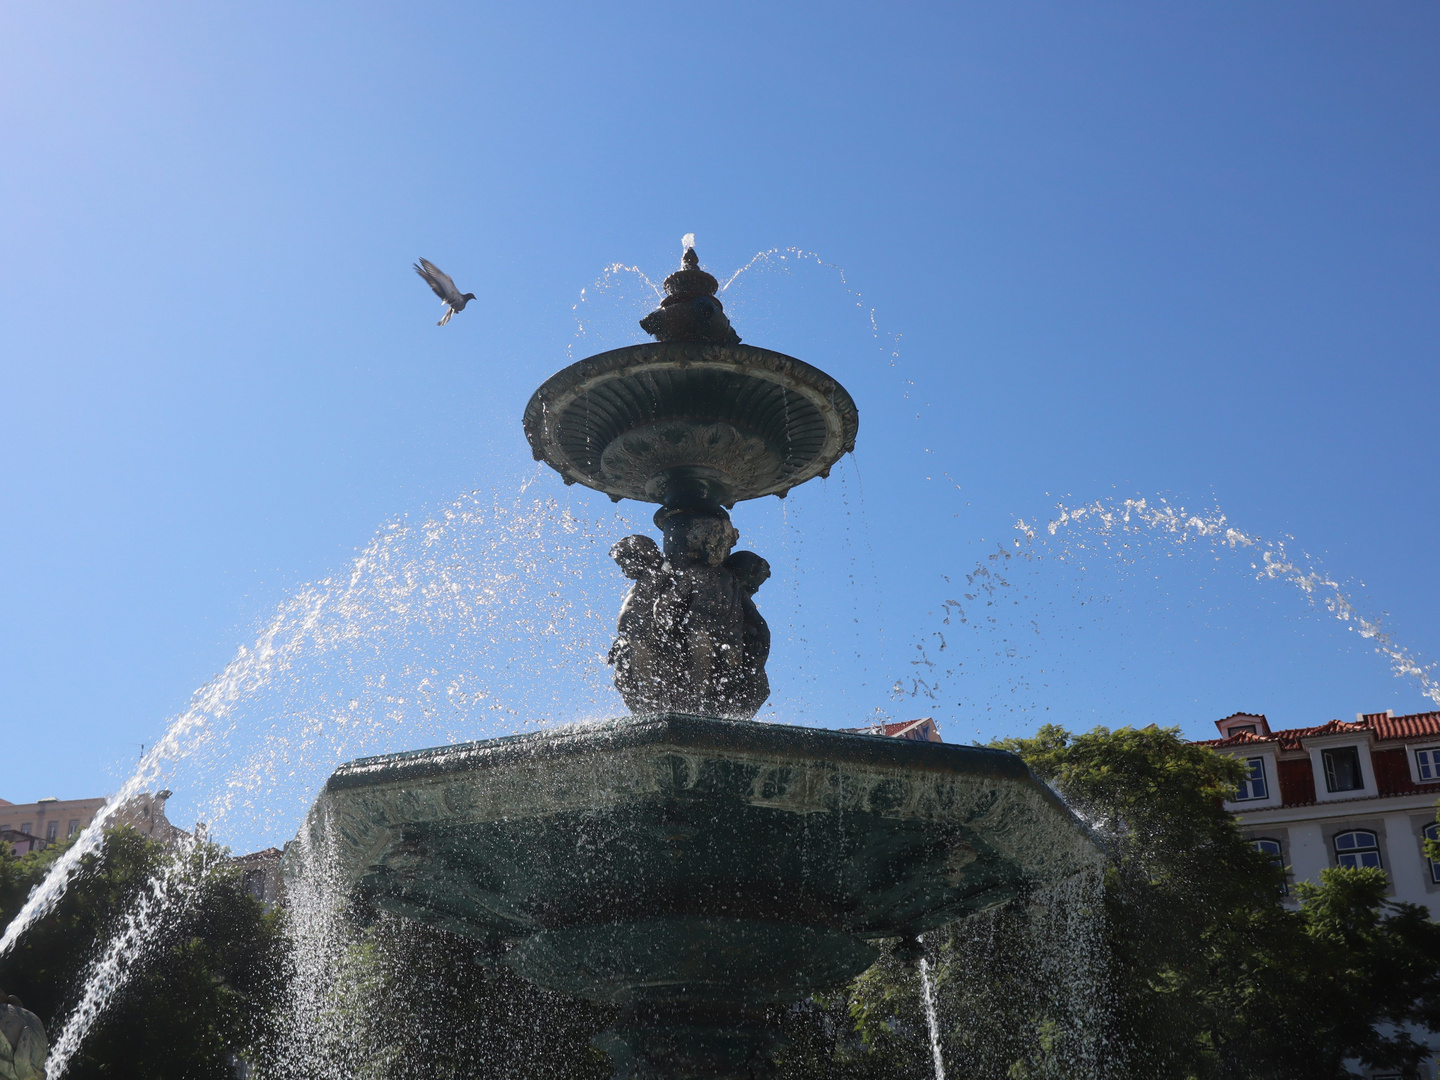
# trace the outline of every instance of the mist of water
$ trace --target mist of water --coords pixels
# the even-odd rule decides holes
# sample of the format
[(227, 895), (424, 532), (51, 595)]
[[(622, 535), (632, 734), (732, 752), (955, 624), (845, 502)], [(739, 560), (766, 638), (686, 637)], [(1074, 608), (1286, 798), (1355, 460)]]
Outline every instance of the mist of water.
[[(281, 605), (252, 645), (242, 647), (223, 673), (201, 690), (73, 847), (62, 856), (5, 931), (5, 950), (59, 903), (88, 853), (99, 851), (103, 828), (134, 794), (163, 785), (184, 793), (212, 836), (284, 843), (326, 776), (341, 762), (358, 756), (462, 739), (615, 711), (603, 671), (602, 652), (612, 617), (586, 589), (586, 578), (605, 594), (619, 587), (591, 567), (601, 526), (523, 492), (508, 504), (468, 497), (417, 523), (397, 522), (380, 531), (344, 572), (307, 586)], [(179, 917), (204, 880), (192, 863), (202, 847), (194, 837), (179, 841), (136, 905), (91, 957), (78, 1003), (56, 1031), (49, 1075), (59, 1077), (108, 1002), (123, 989), (168, 920)]]
[(943, 1061), (969, 1080), (1004, 1080), (1017, 1075), (1073, 1080), (1104, 1080), (1114, 1072), (1119, 1051), (1115, 1045), (1116, 1020), (1111, 1011), (1101, 871), (1081, 873), (1030, 898), (1028, 903), (997, 908), (930, 933), (929, 965), (922, 968), (937, 1078), (943, 1076)]
[(1015, 527), (1032, 550), (1042, 544), (1053, 558), (1072, 562), (1089, 554), (1102, 554), (1110, 560), (1134, 560), (1133, 543), (1152, 537), (1175, 547), (1203, 545), (1213, 550), (1224, 549), (1247, 557), (1256, 582), (1282, 582), (1295, 588), (1308, 604), (1324, 610), (1368, 642), (1385, 659), (1394, 675), (1411, 681), (1424, 696), (1440, 707), (1440, 683), (1433, 677), (1434, 663), (1426, 664), (1385, 630), (1379, 617), (1362, 612), (1345, 587), (1312, 557), (1291, 553), (1284, 539), (1266, 539), (1235, 527), (1219, 509), (1193, 513), (1162, 500), (1154, 504), (1143, 498), (1056, 507), (1059, 513), (1042, 527), (1019, 520)]
[[(1269, 539), (1236, 526), (1217, 506), (1195, 511), (1163, 499), (1132, 498), (1058, 506), (1049, 517), (1017, 519), (1012, 537), (975, 561), (966, 572), (940, 574), (937, 598), (891, 688), (891, 699), (912, 709), (964, 716), (981, 742), (1002, 734), (1022, 734), (1051, 721), (1070, 727), (1160, 722), (1190, 725), (1255, 706), (1255, 693), (1297, 696), (1281, 684), (1301, 674), (1313, 695), (1316, 680), (1343, 678), (1330, 670), (1352, 634), (1383, 661), (1390, 676), (1414, 687), (1422, 699), (1413, 711), (1440, 706), (1435, 668), (1403, 643), (1364, 604), (1359, 592), (1288, 538)], [(1371, 663), (1358, 649), (1343, 677), (1363, 676)], [(1308, 625), (1314, 628), (1319, 650), (1297, 648)], [(1186, 699), (1214, 701), (1221, 712), (1187, 706)], [(1207, 664), (1220, 675), (1202, 683), (1192, 681)], [(945, 737), (961, 737), (952, 725)]]
[(162, 738), (146, 753), (136, 770), (99, 812), (73, 845), (60, 857), (0, 938), (0, 957), (9, 952), (22, 935), (60, 901), (84, 858), (99, 851), (104, 831), (122, 808), (139, 793), (157, 788), (170, 769), (196, 752), (231, 716), (237, 706), (268, 682), (315, 630), (330, 594), (323, 589), (308, 589), (284, 604), (250, 647), (242, 646), (223, 672), (193, 696), (189, 709), (171, 720)]
[(286, 984), (288, 996), (276, 1042), (280, 1059), (269, 1064), (276, 1075), (336, 1080), (355, 1075), (369, 1051), (361, 1018), (374, 1009), (372, 976), (360, 970), (355, 961), (356, 935), (347, 911), (348, 896), (340, 877), (334, 834), (324, 819), (310, 819), (287, 854), (289, 876), (287, 896), (290, 970)]

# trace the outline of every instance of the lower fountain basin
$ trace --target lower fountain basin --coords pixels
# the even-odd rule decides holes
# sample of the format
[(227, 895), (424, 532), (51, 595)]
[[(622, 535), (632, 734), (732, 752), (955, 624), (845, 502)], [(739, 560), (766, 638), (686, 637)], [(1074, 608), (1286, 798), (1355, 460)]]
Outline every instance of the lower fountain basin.
[(530, 981), (556, 990), (619, 1003), (723, 1000), (735, 1004), (794, 1000), (849, 980), (872, 962), (872, 938), (915, 934), (1095, 865), (1101, 857), (1087, 830), (1015, 755), (982, 748), (915, 742), (771, 724), (661, 714), (354, 761), (335, 771), (312, 815), (310, 828), (329, 835), (342, 881), (390, 911), (474, 937)]
[(874, 962), (874, 938), (911, 936), (1100, 864), (1101, 854), (1089, 832), (1014, 754), (993, 750), (678, 714), (657, 714), (355, 761), (335, 771), (307, 821), (310, 851), (327, 850), (330, 879), (386, 910), (475, 938), (481, 953), (541, 987), (621, 1006), (619, 1021), (595, 1040), (630, 1080), (750, 1080), (770, 1076), (784, 1040), (766, 1026), (765, 1007), (842, 985)]
[(506, 955), (506, 961), (526, 979), (538, 985), (579, 996), (625, 1003), (713, 1002), (752, 1004), (801, 999), (815, 988), (842, 984), (869, 967), (875, 958), (875, 949), (851, 935), (831, 928), (750, 919), (682, 917), (644, 919), (541, 931), (523, 940)]

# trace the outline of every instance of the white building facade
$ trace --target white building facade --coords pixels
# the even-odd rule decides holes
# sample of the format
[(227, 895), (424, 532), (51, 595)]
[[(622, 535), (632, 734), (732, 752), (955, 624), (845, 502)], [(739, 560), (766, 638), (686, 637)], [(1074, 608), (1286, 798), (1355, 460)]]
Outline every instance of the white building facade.
[[(1391, 898), (1427, 907), (1432, 919), (1440, 918), (1440, 862), (1429, 860), (1424, 851), (1426, 837), (1440, 839), (1436, 802), (1440, 799), (1440, 711), (1395, 717), (1390, 712), (1358, 714), (1354, 723), (1334, 720), (1316, 727), (1272, 731), (1264, 715), (1238, 713), (1216, 722), (1221, 738), (1200, 743), (1244, 762), (1249, 775), (1234, 799), (1226, 803), (1253, 844), (1289, 869), (1289, 881), (1318, 883), (1323, 869), (1336, 866), (1374, 866), (1386, 872)], [(1381, 1080), (1393, 1074), (1356, 1068), (1357, 1074)], [(1423, 1075), (1434, 1080), (1438, 1072), (1432, 1059)], [(1428, 1035), (1432, 1054), (1440, 1049), (1440, 1038)], [(1298, 905), (1291, 889), (1285, 903)]]

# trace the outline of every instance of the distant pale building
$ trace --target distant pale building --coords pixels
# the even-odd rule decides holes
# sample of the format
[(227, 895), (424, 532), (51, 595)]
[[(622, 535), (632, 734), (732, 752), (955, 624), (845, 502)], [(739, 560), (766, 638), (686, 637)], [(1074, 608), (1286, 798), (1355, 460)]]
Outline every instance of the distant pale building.
[(6, 828), (0, 828), (0, 841), (9, 844), (12, 851), (17, 855), (24, 855), (36, 850), (43, 850), (46, 842), (18, 829)]
[[(9, 842), (16, 853), (23, 855), (69, 838), (87, 827), (108, 801), (103, 798), (64, 800), (49, 796), (32, 803), (16, 804), (0, 798), (0, 837)], [(165, 816), (165, 803), (172, 792), (163, 790), (156, 793), (142, 793), (134, 797), (118, 810), (112, 819), (113, 825), (129, 825), (148, 838), (166, 842), (180, 832)]]

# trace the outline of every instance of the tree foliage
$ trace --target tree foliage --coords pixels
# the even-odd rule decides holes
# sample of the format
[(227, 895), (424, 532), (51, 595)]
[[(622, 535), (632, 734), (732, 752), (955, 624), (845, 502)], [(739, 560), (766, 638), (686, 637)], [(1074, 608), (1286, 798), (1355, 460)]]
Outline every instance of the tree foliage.
[[(83, 976), (96, 948), (108, 939), (162, 867), (178, 856), (185, 861), (177, 870), (194, 884), (188, 902), (175, 908), (131, 960), (131, 977), (85, 1040), (66, 1075), (74, 1079), (233, 1080), (235, 1054), (263, 1054), (279, 987), (282, 941), (276, 915), (244, 892), (238, 872), (224, 862), (221, 850), (205, 843), (180, 851), (149, 840), (128, 827), (107, 831), (101, 851), (87, 858), (57, 908), (28, 931), (0, 962), (0, 985), (41, 1017), (54, 1040), (58, 1026), (80, 1000)], [(12, 919), (63, 848), (18, 857), (0, 843), (0, 923)]]
[(1413, 1076), (1425, 1052), (1404, 1027), (1434, 1021), (1440, 987), (1440, 931), (1424, 909), (1385, 898), (1385, 876), (1378, 870), (1327, 869), (1320, 884), (1298, 886), (1299, 910), (1288, 910), (1281, 902), (1282, 873), (1250, 845), (1222, 804), (1241, 778), (1239, 762), (1183, 741), (1176, 728), (1103, 729), (1075, 736), (1049, 725), (1032, 737), (998, 744), (1022, 755), (1040, 777), (1051, 783), (1109, 839), (1113, 860), (1106, 876), (1103, 904), (1111, 1000), (1107, 1036), (1113, 1068), (1122, 1075), (1280, 1080), (1344, 1076), (1347, 1057)]

